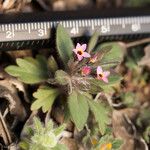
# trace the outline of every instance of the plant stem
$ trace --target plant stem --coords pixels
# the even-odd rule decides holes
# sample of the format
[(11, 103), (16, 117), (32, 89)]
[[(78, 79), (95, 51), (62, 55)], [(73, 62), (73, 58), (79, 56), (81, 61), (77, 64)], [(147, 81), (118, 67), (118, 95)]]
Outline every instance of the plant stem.
[(146, 38), (144, 39), (139, 40), (132, 42), (130, 42), (126, 44), (126, 48), (128, 48), (136, 46), (147, 43), (150, 43), (150, 38)]

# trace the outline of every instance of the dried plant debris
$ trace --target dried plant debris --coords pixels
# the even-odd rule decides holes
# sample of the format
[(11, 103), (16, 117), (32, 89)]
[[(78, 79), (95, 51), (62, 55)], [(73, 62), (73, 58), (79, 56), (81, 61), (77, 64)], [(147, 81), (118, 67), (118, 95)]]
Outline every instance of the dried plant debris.
[(90, 7), (92, 6), (92, 2), (89, 0), (53, 0), (52, 6), (53, 8), (53, 10), (72, 10), (81, 8), (85, 7), (83, 8)]
[(23, 11), (27, 5), (27, 4), (31, 3), (31, 0), (3, 0), (5, 1), (1, 2), (1, 11), (6, 12), (14, 12)]
[[(29, 102), (28, 98), (27, 97), (25, 89), (23, 84), (14, 78), (13, 78), (9, 76), (1, 70), (0, 75), (0, 101), (1, 101), (0, 105), (1, 123), (1, 127), (0, 134), (2, 138), (5, 145), (8, 146), (16, 139), (15, 131), (18, 127), (18, 124), (21, 122), (25, 121), (27, 114), (26, 110), (22, 102), (24, 98), (24, 101)], [(19, 94), (19, 92), (23, 93), (24, 97), (20, 97)]]
[(97, 7), (102, 9), (109, 8), (131, 7), (131, 6), (135, 7), (144, 6), (150, 5), (150, 4), (149, 0), (142, 0), (144, 1), (138, 0), (132, 0), (128, 1), (124, 0), (110, 0), (112, 1), (106, 0), (1, 0), (0, 3), (0, 11), (3, 12), (20, 12), (18, 11), (24, 12), (43, 11), (48, 11), (52, 10), (56, 11), (69, 10), (77, 10), (81, 8), (85, 9), (86, 8), (90, 8)]
[(139, 65), (142, 66), (147, 66), (150, 70), (150, 45), (149, 44), (146, 48), (145, 46), (144, 52), (145, 50), (145, 54), (143, 58), (139, 61)]

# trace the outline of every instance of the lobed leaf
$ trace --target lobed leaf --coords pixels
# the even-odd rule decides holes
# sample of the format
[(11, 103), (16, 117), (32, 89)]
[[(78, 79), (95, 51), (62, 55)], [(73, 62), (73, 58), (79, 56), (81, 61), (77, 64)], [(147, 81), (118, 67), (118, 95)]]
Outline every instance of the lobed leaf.
[(51, 88), (47, 86), (43, 86), (45, 87), (39, 88), (37, 92), (33, 93), (33, 95), (36, 99), (31, 106), (31, 110), (36, 110), (40, 108), (41, 106), (44, 113), (45, 112), (49, 110), (49, 108), (50, 110), (52, 106), (54, 102), (54, 101), (58, 95), (59, 93), (58, 89)]
[(25, 83), (32, 84), (39, 83), (44, 81), (48, 79), (48, 72), (46, 59), (42, 56), (37, 56), (36, 59), (29, 57), (23, 58), (25, 59), (19, 58), (17, 59), (16, 62), (18, 66), (12, 65), (9, 66), (5, 68), (5, 71), (9, 74), (13, 76), (17, 77), (22, 81)]
[(76, 126), (78, 130), (82, 130), (87, 120), (89, 112), (89, 109), (87, 99), (85, 96), (78, 92), (77, 91), (73, 91), (69, 96), (68, 99), (68, 103), (70, 112), (72, 119)]
[(35, 117), (33, 118), (35, 131), (37, 134), (43, 133), (44, 129), (43, 131), (44, 127), (42, 123), (39, 119), (40, 118)]
[(88, 100), (89, 106), (94, 115), (97, 122), (99, 126), (100, 131), (102, 135), (105, 133), (107, 125), (109, 122), (108, 114), (108, 110), (105, 108), (107, 107), (105, 107), (101, 104), (97, 102), (90, 100)]

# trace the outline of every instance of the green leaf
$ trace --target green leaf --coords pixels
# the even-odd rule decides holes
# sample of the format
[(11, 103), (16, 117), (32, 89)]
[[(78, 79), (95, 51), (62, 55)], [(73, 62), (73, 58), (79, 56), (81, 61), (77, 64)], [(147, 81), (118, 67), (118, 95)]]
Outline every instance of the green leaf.
[(111, 74), (108, 78), (109, 82), (108, 83), (104, 83), (104, 81), (102, 85), (101, 83), (100, 86), (103, 90), (105, 92), (110, 92), (111, 89), (113, 91), (112, 87), (114, 87), (119, 84), (121, 83), (119, 82), (123, 79), (122, 78), (120, 75), (116, 74)]
[(61, 144), (58, 144), (53, 148), (50, 150), (68, 150), (68, 149), (65, 145)]
[(137, 102), (135, 101), (136, 97), (134, 93), (132, 92), (128, 92), (121, 94), (121, 97), (123, 101), (123, 103), (129, 107), (134, 107), (132, 106), (136, 105)]
[(150, 144), (150, 126), (148, 126), (144, 132), (143, 134), (144, 138), (148, 144), (149, 142)]
[(16, 62), (18, 66), (12, 65), (9, 66), (5, 68), (5, 71), (9, 74), (13, 76), (17, 77), (22, 81), (25, 83), (32, 84), (39, 83), (44, 81), (48, 79), (48, 72), (46, 59), (42, 56), (37, 56), (36, 59), (30, 58), (32, 57), (27, 57), (23, 59), (22, 58), (18, 58), (16, 61)]
[(98, 40), (99, 36), (98, 32), (95, 32), (91, 38), (88, 44), (87, 52), (89, 52), (90, 53), (94, 48), (95, 47)]
[(116, 150), (120, 149), (121, 145), (125, 142), (122, 141), (124, 140), (116, 139), (114, 140), (113, 140), (112, 144), (112, 148), (115, 150)]
[(58, 89), (52, 88), (45, 86), (41, 88), (39, 88), (37, 92), (33, 93), (33, 95), (36, 99), (31, 106), (31, 110), (36, 110), (40, 108), (41, 106), (44, 113), (45, 112), (49, 110), (49, 108), (50, 110), (52, 106), (54, 101), (58, 95), (59, 93)]
[(113, 139), (112, 135), (110, 134), (106, 134), (104, 135), (100, 138), (99, 145), (101, 145), (111, 142)]
[(46, 131), (48, 132), (54, 129), (53, 128), (54, 125), (52, 121), (53, 120), (49, 120), (46, 124)]
[(50, 72), (54, 73), (58, 70), (58, 66), (56, 61), (53, 56), (50, 56), (48, 59), (48, 68), (50, 71)]
[(102, 136), (98, 142), (95, 147), (96, 150), (99, 149), (100, 149), (100, 147), (106, 144), (111, 143), (112, 143), (113, 138), (111, 134), (106, 134)]
[(82, 130), (87, 120), (89, 112), (89, 106), (88, 108), (87, 98), (82, 94), (76, 91), (74, 91), (69, 95), (68, 100), (69, 108), (71, 115), (72, 119), (74, 122), (76, 126), (79, 130)]
[(100, 62), (101, 67), (103, 65), (107, 66), (105, 65), (115, 66), (122, 61), (124, 54), (123, 49), (124, 51), (124, 48), (120, 43), (116, 42), (110, 42), (102, 44), (97, 47), (96, 51), (100, 51), (104, 49), (106, 47), (112, 46), (110, 47), (112, 47), (111, 50), (110, 50), (104, 54), (102, 58)]
[(107, 126), (108, 122), (109, 124), (109, 119), (107, 113), (108, 115), (108, 110), (105, 108), (107, 107), (105, 107), (101, 104), (97, 102), (90, 100), (88, 100), (89, 106), (94, 115), (97, 122), (99, 126), (100, 131), (102, 135), (105, 133)]
[(122, 78), (120, 75), (116, 74), (110, 74), (109, 78), (108, 76), (108, 81), (110, 82), (106, 83), (104, 81), (92, 78), (89, 79), (89, 82), (91, 86), (90, 85), (90, 90), (89, 90), (92, 94), (96, 94), (98, 92), (102, 91), (102, 90), (106, 92), (112, 89), (110, 88), (114, 86), (117, 84), (119, 84)]
[(56, 136), (60, 135), (64, 130), (65, 130), (66, 126), (65, 124), (62, 125), (57, 128), (53, 130), (55, 131), (53, 131)]
[(67, 31), (59, 24), (57, 28), (56, 37), (56, 43), (58, 51), (58, 53), (60, 57), (60, 58), (63, 62), (65, 66), (66, 65), (71, 57), (72, 55), (72, 51), (74, 47), (73, 43), (71, 39), (67, 33)]
[(35, 131), (37, 134), (41, 134), (43, 131), (43, 127), (44, 129), (42, 122), (38, 119), (40, 118), (35, 117), (33, 118)]
[(19, 147), (23, 150), (29, 150), (29, 143), (28, 142), (30, 141), (26, 140), (24, 140), (19, 143)]
[(69, 83), (69, 79), (70, 79), (68, 74), (62, 70), (57, 70), (55, 74), (55, 79), (58, 84), (63, 85), (67, 85)]

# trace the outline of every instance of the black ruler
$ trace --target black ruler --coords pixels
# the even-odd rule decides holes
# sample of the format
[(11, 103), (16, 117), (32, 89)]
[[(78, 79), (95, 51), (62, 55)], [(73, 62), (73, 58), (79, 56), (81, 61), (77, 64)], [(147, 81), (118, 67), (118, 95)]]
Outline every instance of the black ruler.
[(44, 48), (48, 47), (52, 37), (53, 31), (59, 23), (67, 30), (71, 37), (79, 37), (83, 35), (91, 36), (95, 31), (99, 33), (101, 39), (108, 40), (121, 40), (135, 38), (141, 38), (150, 36), (150, 9), (136, 9), (129, 9), (109, 10), (105, 10), (105, 11), (93, 9), (87, 10), (70, 11), (62, 12), (49, 12), (29, 13), (7, 14), (0, 14), (0, 50), (13, 50), (29, 48)]

